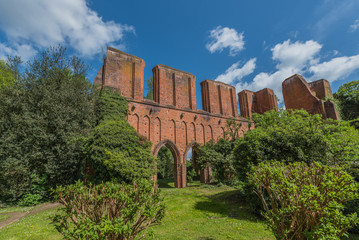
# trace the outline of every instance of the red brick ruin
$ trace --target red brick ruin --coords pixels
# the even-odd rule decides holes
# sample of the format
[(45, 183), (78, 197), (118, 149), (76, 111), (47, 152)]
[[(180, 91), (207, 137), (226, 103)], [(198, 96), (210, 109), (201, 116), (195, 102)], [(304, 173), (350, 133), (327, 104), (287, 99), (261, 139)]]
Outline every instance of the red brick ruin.
[(283, 81), (282, 86), (282, 90), (286, 109), (302, 109), (306, 110), (309, 114), (321, 114), (324, 119), (329, 118), (339, 120), (339, 116), (334, 104), (331, 100), (328, 100), (328, 98), (333, 97), (330, 85), (328, 81), (324, 79), (321, 79), (313, 82), (307, 83), (301, 75), (296, 74)]
[[(175, 186), (179, 188), (186, 187), (187, 171), (186, 173), (187, 153), (191, 148), (204, 144), (211, 140), (215, 141), (224, 136), (227, 119), (233, 119), (241, 124), (241, 132), (248, 131), (251, 125), (249, 119), (253, 113), (261, 113), (273, 109), (278, 110), (277, 99), (272, 89), (266, 88), (257, 92), (244, 90), (238, 94), (241, 118), (238, 114), (236, 92), (233, 86), (218, 81), (206, 80), (200, 83), (203, 106), (203, 110), (197, 109), (196, 92), (196, 78), (193, 74), (179, 70), (161, 64), (153, 67), (153, 100), (143, 99), (144, 75), (145, 61), (142, 59), (113, 48), (107, 47), (107, 54), (103, 65), (93, 83), (98, 84), (118, 90), (129, 102), (128, 122), (136, 129), (138, 133), (152, 142), (152, 153), (156, 157), (161, 147), (165, 146), (169, 148), (174, 158), (174, 166)], [(321, 113), (325, 116), (331, 117), (336, 114), (331, 104), (322, 100), (331, 92), (329, 84), (326, 80), (320, 80), (308, 85), (299, 75), (295, 75), (283, 82), (283, 92), (287, 108), (303, 108), (312, 113)], [(201, 182), (206, 183), (211, 181), (212, 169), (208, 167), (200, 172)], [(307, 104), (308, 98), (312, 103)]]

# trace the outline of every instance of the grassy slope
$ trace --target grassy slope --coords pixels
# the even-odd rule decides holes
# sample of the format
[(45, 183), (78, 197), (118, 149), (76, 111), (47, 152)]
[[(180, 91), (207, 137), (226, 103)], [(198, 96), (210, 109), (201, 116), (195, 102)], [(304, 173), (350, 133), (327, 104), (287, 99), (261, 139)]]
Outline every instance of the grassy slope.
[(155, 235), (154, 239), (249, 239), (274, 239), (271, 233), (265, 230), (263, 223), (251, 215), (247, 213), (245, 209), (241, 208), (236, 198), (236, 190), (227, 186), (219, 187), (195, 184), (186, 188), (180, 189), (171, 188), (173, 183), (169, 184), (163, 181), (160, 186), (163, 187), (162, 192), (165, 197), (165, 201), (167, 206), (167, 213), (161, 224), (157, 225), (152, 228)]

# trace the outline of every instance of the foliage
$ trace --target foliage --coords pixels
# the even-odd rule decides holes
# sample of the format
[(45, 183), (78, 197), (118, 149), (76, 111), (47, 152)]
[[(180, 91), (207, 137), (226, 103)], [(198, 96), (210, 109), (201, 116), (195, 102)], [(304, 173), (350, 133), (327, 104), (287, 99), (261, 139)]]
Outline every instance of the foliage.
[(234, 147), (234, 142), (227, 139), (223, 139), (221, 138), (215, 143), (211, 140), (203, 146), (200, 146), (197, 151), (197, 155), (196, 162), (200, 169), (204, 169), (209, 164), (213, 171), (215, 179), (219, 182), (229, 184), (233, 184), (237, 180), (236, 177), (233, 166), (233, 156), (232, 152)]
[(149, 78), (145, 79), (145, 80), (147, 87), (146, 86), (147, 90), (147, 95), (145, 97), (146, 99), (150, 99), (153, 100), (153, 78), (152, 76)]
[(55, 191), (59, 200), (64, 206), (54, 218), (57, 230), (64, 235), (65, 239), (114, 239), (112, 240), (143, 238), (148, 227), (158, 222), (163, 218), (165, 211), (164, 205), (159, 194), (159, 190), (153, 187), (153, 183), (145, 181), (139, 181), (131, 185), (123, 184), (118, 184), (109, 182), (97, 185), (92, 185), (86, 186), (82, 183), (78, 182), (74, 185), (63, 187), (58, 187)]
[(171, 151), (166, 147), (162, 147), (159, 151), (157, 155), (157, 160), (158, 158), (157, 164), (157, 168), (158, 178), (161, 179), (165, 179), (174, 178), (174, 160)]
[[(19, 70), (19, 59), (15, 58), (8, 64), (16, 78), (16, 84), (0, 89), (0, 201), (16, 201), (28, 194), (40, 194), (44, 200), (48, 198), (49, 189), (60, 184), (69, 184), (80, 178), (83, 164), (82, 158), (83, 138), (89, 135), (93, 122), (92, 84), (85, 79), (87, 67), (82, 61), (75, 57), (69, 57), (63, 47), (54, 47), (42, 52), (30, 62), (25, 65), (23, 71)], [(34, 188), (34, 184), (45, 190), (39, 191)], [(47, 179), (41, 182), (36, 179)]]
[[(242, 124), (237, 122), (233, 119), (229, 119), (226, 123), (226, 130), (224, 136), (224, 138), (220, 138), (216, 143), (212, 140), (208, 142), (203, 146), (199, 147), (196, 151), (197, 156), (196, 163), (201, 170), (209, 166), (212, 168), (214, 175), (215, 179), (220, 182), (234, 185), (237, 181), (237, 175), (236, 177), (233, 161), (234, 160), (233, 151), (236, 140), (240, 137), (244, 130), (242, 128)], [(249, 126), (250, 129), (250, 123)]]
[(237, 173), (244, 179), (251, 166), (274, 159), (285, 163), (302, 162), (309, 163), (316, 161), (331, 165), (335, 165), (339, 164), (342, 166), (355, 177), (359, 176), (358, 172), (359, 154), (359, 133), (345, 121), (340, 122), (332, 120), (323, 120), (320, 115), (310, 115), (305, 110), (285, 111), (284, 110), (277, 112), (273, 111), (269, 111), (261, 115), (254, 115), (253, 119), (255, 123), (256, 128), (245, 133), (243, 138), (239, 138), (234, 149), (234, 165)]
[[(345, 216), (343, 213), (344, 202), (358, 198), (357, 190), (359, 185), (352, 179), (352, 177), (340, 169), (320, 164), (316, 162), (310, 164), (309, 166), (303, 162), (286, 165), (283, 163), (262, 163), (252, 169), (252, 171), (249, 175), (250, 180), (256, 187), (256, 193), (262, 201), (269, 229), (273, 232), (277, 239), (320, 239), (324, 240), (331, 239), (340, 239), (339, 237), (345, 235), (347, 229), (354, 225), (359, 223), (359, 220), (355, 214)], [(268, 193), (269, 201), (263, 196)]]
[(351, 81), (353, 82), (346, 83), (339, 87), (338, 92), (334, 94), (334, 97), (339, 100), (339, 104), (341, 109), (341, 115), (344, 120), (354, 121), (352, 123), (358, 130), (359, 128), (359, 81)]
[(96, 100), (96, 117), (98, 124), (94, 129), (90, 137), (86, 140), (84, 152), (85, 152), (87, 163), (95, 172), (87, 178), (92, 181), (99, 182), (113, 180), (130, 183), (137, 179), (150, 179), (154, 174), (154, 164), (155, 160), (151, 152), (151, 142), (147, 141), (139, 136), (136, 131), (127, 121), (126, 116), (128, 107), (126, 99), (114, 91), (103, 89), (100, 93)]
[(2, 88), (11, 86), (15, 84), (16, 80), (15, 74), (13, 73), (11, 69), (8, 65), (7, 63), (2, 60), (0, 60), (0, 89)]

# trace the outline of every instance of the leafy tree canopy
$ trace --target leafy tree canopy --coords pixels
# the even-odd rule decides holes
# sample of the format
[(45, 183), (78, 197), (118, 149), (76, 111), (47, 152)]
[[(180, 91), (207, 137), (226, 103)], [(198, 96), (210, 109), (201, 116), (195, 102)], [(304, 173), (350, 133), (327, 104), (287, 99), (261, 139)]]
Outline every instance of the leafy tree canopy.
[(15, 74), (13, 72), (6, 62), (2, 60), (0, 60), (0, 89), (4, 87), (11, 86), (16, 82)]
[(252, 165), (256, 165), (261, 162), (275, 160), (287, 163), (296, 162), (301, 162), (310, 163), (315, 161), (324, 163), (324, 164), (345, 166), (346, 170), (353, 174), (353, 176), (358, 176), (359, 150), (359, 132), (344, 121), (325, 120), (319, 115), (311, 115), (303, 110), (287, 111), (283, 110), (278, 112), (273, 111), (269, 111), (261, 115), (255, 114), (253, 118), (256, 128), (245, 133), (243, 137), (238, 139), (234, 152), (234, 162), (237, 172), (244, 178)]
[(6, 82), (12, 82), (14, 75), (16, 84), (5, 88), (0, 88), (0, 201), (15, 201), (29, 194), (39, 194), (45, 199), (48, 195), (49, 189), (59, 184), (69, 184), (81, 177), (83, 137), (89, 136), (93, 123), (92, 84), (85, 78), (87, 67), (78, 57), (69, 57), (64, 47), (52, 47), (42, 52), (31, 61), (27, 63), (22, 71), (19, 70), (19, 58), (14, 58), (8, 64), (13, 74), (9, 73), (7, 68)]
[(354, 81), (347, 83), (344, 84), (339, 88), (337, 93), (335, 93), (334, 97), (339, 100), (341, 111), (342, 118), (345, 120), (352, 120), (354, 126), (358, 129), (359, 129), (359, 79), (358, 81)]
[(126, 118), (128, 107), (126, 99), (114, 91), (106, 89), (102, 89), (100, 94), (95, 103), (97, 109), (96, 113), (98, 125), (94, 129), (91, 135), (86, 142), (85, 152), (88, 164), (94, 169), (94, 173), (90, 178), (92, 181), (99, 182), (111, 180), (130, 183), (137, 179), (149, 179), (155, 174), (154, 169), (154, 165), (155, 159), (151, 152), (151, 143), (138, 135), (135, 129), (128, 123)]

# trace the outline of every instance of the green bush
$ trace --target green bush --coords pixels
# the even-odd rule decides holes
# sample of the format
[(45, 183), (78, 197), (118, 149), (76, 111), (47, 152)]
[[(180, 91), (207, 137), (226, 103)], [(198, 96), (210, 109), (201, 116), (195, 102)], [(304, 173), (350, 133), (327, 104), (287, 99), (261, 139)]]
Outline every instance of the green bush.
[(215, 143), (211, 140), (203, 146), (198, 147), (196, 151), (196, 163), (200, 169), (204, 169), (208, 164), (212, 167), (214, 177), (217, 182), (220, 182), (233, 185), (237, 180), (234, 167), (233, 166), (233, 154), (232, 154), (234, 146), (234, 141), (229, 141), (231, 140), (221, 138)]
[(154, 187), (152, 182), (142, 180), (132, 184), (119, 184), (110, 182), (94, 185), (85, 186), (81, 181), (73, 185), (62, 187), (58, 187), (55, 191), (57, 198), (64, 206), (60, 208), (53, 220), (58, 231), (67, 239), (82, 239), (101, 240), (103, 239), (114, 240), (142, 238), (146, 233), (146, 230), (152, 225), (159, 222), (163, 217), (165, 212), (165, 208), (159, 193), (158, 189)]
[(243, 137), (238, 139), (233, 154), (234, 158), (233, 162), (237, 173), (245, 180), (247, 173), (251, 167), (263, 162), (275, 159), (284, 163), (303, 162), (309, 164), (315, 161), (330, 165), (341, 165), (355, 177), (359, 176), (358, 168), (359, 158), (359, 132), (344, 121), (325, 120), (319, 115), (310, 115), (304, 110), (282, 111), (277, 112), (273, 111), (269, 111), (261, 115), (254, 115), (254, 120), (256, 128), (245, 133)]
[[(92, 85), (85, 77), (87, 68), (82, 61), (75, 57), (69, 57), (64, 48), (58, 47), (48, 49), (42, 52), (24, 66), (22, 70), (16, 69), (18, 62), (7, 63), (13, 74), (6, 74), (9, 70), (0, 63), (0, 76), (1, 80), (0, 95), (0, 201), (9, 202), (15, 202), (28, 194), (40, 194), (44, 199), (48, 198), (49, 189), (55, 187), (59, 184), (70, 184), (81, 178), (84, 164), (82, 153), (83, 147), (83, 139), (89, 135), (94, 123), (92, 93)], [(43, 185), (46, 190), (37, 193), (33, 188), (38, 178), (47, 180)]]
[(111, 180), (120, 182), (122, 181), (130, 183), (137, 179), (150, 179), (155, 173), (155, 159), (151, 152), (151, 142), (139, 136), (135, 129), (128, 123), (126, 118), (128, 107), (126, 99), (114, 91), (103, 89), (97, 98), (96, 103), (96, 112), (98, 124), (93, 130), (92, 134), (86, 141), (84, 151), (88, 165), (94, 170), (93, 174), (88, 176), (87, 179), (95, 182), (109, 181)]
[(157, 155), (157, 168), (158, 178), (161, 179), (167, 179), (174, 178), (174, 161), (173, 156), (170, 150), (166, 147), (162, 147), (159, 151)]
[(354, 81), (346, 83), (339, 87), (338, 91), (334, 95), (335, 99), (339, 100), (340, 111), (342, 119), (346, 120), (351, 121), (352, 126), (357, 127), (355, 128), (359, 129), (359, 123), (358, 125), (359, 119), (359, 81), (357, 80), (358, 81)]
[(319, 239), (323, 240), (332, 239), (340, 239), (341, 236), (345, 236), (348, 229), (359, 222), (356, 214), (346, 215), (343, 214), (343, 203), (358, 198), (358, 185), (349, 174), (345, 173), (342, 169), (319, 164), (316, 161), (308, 166), (305, 162), (287, 164), (277, 162), (273, 163), (260, 163), (257, 167), (253, 167), (249, 177), (250, 180), (256, 187), (255, 191), (261, 200), (265, 211), (264, 215), (267, 221), (268, 228), (272, 231), (277, 239), (295, 239), (299, 240), (310, 239)]
[(41, 201), (43, 197), (39, 194), (26, 194), (19, 200), (18, 205), (21, 206), (33, 206), (38, 204), (42, 202)]

